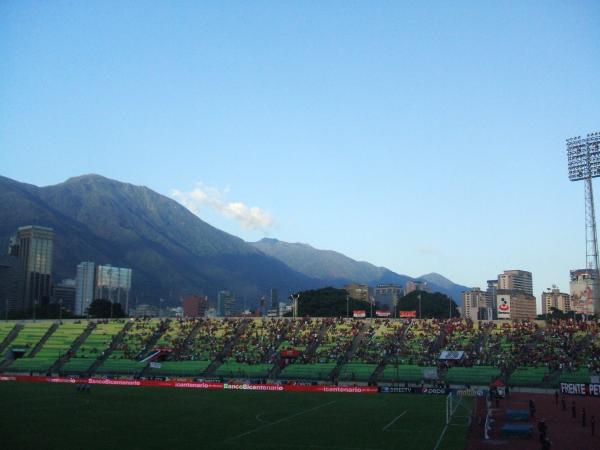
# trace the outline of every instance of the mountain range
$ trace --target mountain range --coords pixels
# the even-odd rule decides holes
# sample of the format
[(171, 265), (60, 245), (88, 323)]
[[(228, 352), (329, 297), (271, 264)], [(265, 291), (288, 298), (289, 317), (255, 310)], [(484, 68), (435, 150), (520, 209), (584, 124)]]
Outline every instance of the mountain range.
[(430, 273), (416, 278), (394, 272), (384, 267), (379, 267), (367, 262), (357, 261), (335, 251), (316, 249), (305, 243), (289, 243), (270, 238), (265, 238), (251, 244), (263, 252), (283, 262), (291, 268), (309, 277), (319, 279), (331, 286), (342, 286), (349, 283), (360, 283), (374, 286), (378, 284), (395, 283), (403, 286), (409, 281), (426, 281), (433, 291), (441, 292), (455, 299), (456, 303), (461, 303), (461, 292), (470, 288), (459, 285), (436, 273)]
[[(295, 291), (326, 286), (342, 286), (349, 282), (360, 282), (372, 285), (380, 283), (404, 283), (412, 278), (366, 262), (359, 262), (333, 251), (319, 250), (305, 244), (293, 244), (271, 239), (250, 243), (209, 225), (175, 201), (144, 187), (121, 182), (96, 175), (83, 175), (53, 186), (39, 187), (0, 176), (0, 246), (7, 247), (9, 239), (21, 225), (37, 225), (54, 228), (54, 278), (58, 280), (75, 276), (76, 265), (82, 260), (133, 268), (132, 291), (133, 303), (157, 303), (161, 297), (169, 304), (177, 305), (179, 297), (190, 294), (205, 294), (214, 299), (218, 290), (229, 289), (249, 307), (257, 305), (259, 297), (268, 295), (271, 288), (278, 288), (282, 298)], [(428, 281), (432, 289), (449, 295), (460, 303), (460, 291), (467, 289), (437, 274), (429, 274), (418, 278)]]

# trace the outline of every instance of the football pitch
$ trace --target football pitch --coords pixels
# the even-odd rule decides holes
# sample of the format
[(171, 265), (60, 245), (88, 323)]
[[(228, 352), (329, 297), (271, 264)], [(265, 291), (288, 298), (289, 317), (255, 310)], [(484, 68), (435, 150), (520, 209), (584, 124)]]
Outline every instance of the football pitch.
[(458, 416), (446, 428), (445, 417), (446, 397), (403, 394), (375, 394), (215, 391), (139, 387), (93, 386), (90, 392), (77, 392), (75, 385), (4, 382), (0, 384), (0, 441), (3, 449), (58, 449), (63, 450), (104, 449), (213, 449), (218, 450), (241, 449), (248, 450), (259, 449), (402, 450), (464, 449), (468, 430), (468, 414), (474, 399), (463, 398), (454, 402)]

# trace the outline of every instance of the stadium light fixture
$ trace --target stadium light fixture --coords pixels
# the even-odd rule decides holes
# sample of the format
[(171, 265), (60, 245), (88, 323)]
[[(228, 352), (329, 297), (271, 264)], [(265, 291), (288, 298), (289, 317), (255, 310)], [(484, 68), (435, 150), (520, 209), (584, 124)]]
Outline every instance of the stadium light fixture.
[(600, 132), (588, 133), (585, 137), (578, 136), (567, 139), (566, 142), (568, 165), (568, 172), (570, 181), (584, 181), (585, 195), (585, 218), (586, 240), (586, 268), (589, 272), (592, 280), (594, 305), (598, 305), (598, 296), (600, 293), (598, 288), (599, 274), (599, 265), (596, 223), (592, 179), (600, 176)]

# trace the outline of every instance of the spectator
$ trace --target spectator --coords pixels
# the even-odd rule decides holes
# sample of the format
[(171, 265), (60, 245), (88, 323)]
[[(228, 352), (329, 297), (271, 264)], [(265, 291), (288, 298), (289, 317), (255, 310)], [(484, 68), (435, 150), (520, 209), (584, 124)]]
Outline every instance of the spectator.
[(544, 418), (541, 418), (539, 422), (538, 423), (537, 427), (540, 434), (539, 441), (540, 439), (540, 443), (543, 443), (547, 436), (547, 425)]
[(546, 437), (542, 442), (541, 446), (541, 450), (550, 450), (552, 444), (550, 440)]

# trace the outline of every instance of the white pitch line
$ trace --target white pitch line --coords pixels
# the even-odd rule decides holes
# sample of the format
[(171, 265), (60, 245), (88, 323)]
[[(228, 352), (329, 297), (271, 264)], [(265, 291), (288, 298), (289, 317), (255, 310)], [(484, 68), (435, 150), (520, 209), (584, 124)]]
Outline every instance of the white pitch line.
[(257, 417), (255, 417), (257, 421), (267, 424), (271, 423), (261, 418), (261, 416), (264, 414), (262, 413), (257, 415), (255, 416)]
[(382, 431), (386, 431), (389, 427), (395, 423), (396, 421), (407, 413), (407, 410), (404, 411), (393, 419), (392, 421), (382, 428)]
[(294, 418), (299, 416), (319, 409), (330, 405), (337, 402), (337, 401), (332, 401), (294, 414), (293, 415), (287, 416), (274, 422), (271, 422), (248, 431), (235, 436), (229, 438), (223, 441), (223, 443), (240, 438), (269, 427)]
[[(433, 450), (437, 450), (439, 447), (448, 428), (449, 424), (446, 424), (441, 433), (436, 444), (436, 445)], [(461, 402), (462, 398), (460, 397), (459, 396), (459, 400), (454, 408), (452, 412), (453, 415), (455, 411), (456, 411)]]
[(434, 450), (437, 450), (439, 447), (440, 443), (441, 443), (444, 436), (447, 430), (448, 426), (448, 424), (446, 424), (441, 433), (435, 447), (434, 446)]

